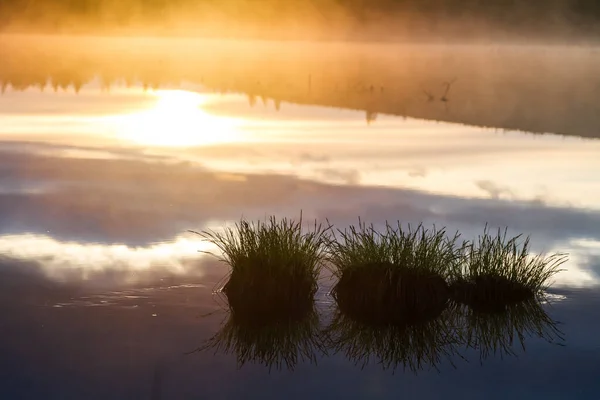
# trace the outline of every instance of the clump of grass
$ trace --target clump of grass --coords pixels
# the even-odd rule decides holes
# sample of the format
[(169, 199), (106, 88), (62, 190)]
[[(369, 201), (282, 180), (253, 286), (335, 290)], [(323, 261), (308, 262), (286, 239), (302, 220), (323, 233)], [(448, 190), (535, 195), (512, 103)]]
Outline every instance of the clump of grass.
[(313, 296), (317, 289), (317, 280), (324, 257), (324, 247), (329, 228), (324, 228), (315, 221), (314, 230), (303, 231), (301, 214), (299, 221), (284, 218), (278, 221), (275, 217), (270, 217), (268, 221), (248, 222), (243, 219), (232, 228), (226, 228), (224, 232), (206, 231), (196, 233), (219, 248), (222, 254), (219, 259), (228, 265), (231, 269), (228, 281), (222, 289), (227, 296), (229, 305), (233, 312), (239, 310), (243, 313), (248, 313), (252, 310), (267, 315), (298, 313), (303, 314), (312, 304)]
[(274, 368), (279, 370), (286, 368), (292, 371), (299, 362), (310, 362), (316, 364), (318, 356), (327, 354), (323, 343), (318, 314), (312, 306), (302, 314), (297, 313), (287, 316), (279, 315), (268, 318), (253, 311), (250, 315), (244, 311), (231, 312), (219, 331), (193, 352), (212, 350), (216, 353), (232, 354), (236, 356), (238, 369), (247, 363), (263, 364), (270, 371)]
[(465, 341), (466, 347), (479, 351), (480, 363), (491, 355), (500, 355), (500, 357), (517, 355), (515, 347), (519, 347), (525, 352), (525, 341), (527, 337), (535, 337), (545, 340), (550, 343), (560, 343), (564, 340), (562, 332), (557, 328), (557, 322), (550, 317), (543, 308), (539, 298), (532, 298), (506, 306), (502, 312), (483, 312), (463, 305), (460, 310), (463, 322), (462, 335)]
[(507, 230), (500, 231), (495, 235), (489, 234), (486, 227), (484, 234), (480, 236), (477, 242), (464, 247), (465, 251), (460, 264), (451, 274), (450, 283), (453, 298), (460, 303), (466, 304), (476, 309), (502, 312), (507, 305), (533, 298), (548, 288), (551, 277), (560, 271), (560, 267), (567, 259), (566, 254), (556, 253), (548, 256), (540, 255), (530, 255), (529, 236), (522, 243), (518, 242), (522, 235), (507, 238)]
[(343, 353), (351, 362), (362, 368), (371, 363), (379, 364), (384, 370), (390, 370), (394, 372), (399, 368), (417, 373), (422, 369), (433, 368), (437, 370), (440, 363), (446, 359), (453, 366), (453, 356), (459, 355), (458, 350), (463, 345), (462, 338), (457, 330), (458, 324), (456, 320), (454, 307), (449, 307), (441, 314), (435, 317), (423, 318), (420, 322), (404, 326), (395, 325), (375, 326), (352, 318), (340, 310), (337, 311), (326, 331), (330, 349), (335, 353)]
[(458, 260), (461, 251), (456, 246), (458, 233), (452, 238), (447, 236), (445, 230), (428, 230), (419, 224), (415, 230), (410, 227), (403, 229), (398, 221), (396, 228), (386, 222), (385, 231), (381, 233), (359, 221), (358, 227), (352, 226), (343, 231), (338, 230), (341, 240), (333, 235), (328, 242), (328, 260), (338, 281), (331, 291), (341, 311), (354, 319), (369, 324), (387, 325), (409, 325), (425, 317), (437, 315), (443, 311), (448, 300), (448, 286), (445, 279), (448, 272)]

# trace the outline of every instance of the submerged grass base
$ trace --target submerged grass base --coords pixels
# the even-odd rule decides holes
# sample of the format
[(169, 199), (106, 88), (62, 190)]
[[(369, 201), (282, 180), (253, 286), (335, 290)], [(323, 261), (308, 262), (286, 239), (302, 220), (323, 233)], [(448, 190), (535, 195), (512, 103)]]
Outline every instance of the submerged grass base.
[(436, 317), (446, 308), (449, 292), (448, 287), (443, 277), (432, 271), (408, 269), (404, 269), (389, 263), (370, 263), (348, 269), (341, 277), (332, 292), (340, 310), (343, 314), (362, 323), (373, 325), (384, 325), (407, 326)]
[(507, 277), (491, 274), (473, 277), (469, 279), (459, 279), (450, 285), (450, 290), (452, 294), (452, 299), (459, 303), (470, 306), (474, 311), (489, 312), (502, 312), (510, 305), (535, 298), (535, 292), (530, 288), (517, 281), (508, 279)]
[(316, 282), (301, 276), (297, 277), (287, 274), (275, 274), (259, 269), (253, 269), (251, 278), (235, 271), (230, 276), (228, 281), (222, 290), (226, 296), (230, 309), (238, 324), (249, 326), (259, 326), (282, 320), (290, 321), (303, 319), (313, 308), (313, 298), (317, 288)]
[(367, 226), (359, 221), (359, 225), (340, 232), (341, 240), (330, 240), (328, 244), (328, 257), (334, 274), (339, 280), (333, 292), (341, 312), (357, 321), (372, 325), (386, 325), (407, 326), (437, 316), (445, 309), (449, 296), (449, 292), (445, 277), (448, 268), (458, 261), (459, 251), (454, 247), (459, 234), (449, 238), (444, 230), (427, 230), (420, 225), (415, 228), (402, 228), (399, 221), (395, 227), (387, 223), (385, 231), (377, 232), (373, 226)]
[(232, 269), (228, 281), (222, 290), (226, 294), (231, 312), (243, 319), (248, 317), (248, 322), (260, 325), (262, 320), (266, 322), (276, 320), (280, 317), (288, 318), (297, 315), (305, 315), (312, 307), (313, 297), (317, 289), (317, 280), (323, 259), (324, 245), (328, 228), (323, 228), (315, 222), (313, 230), (303, 231), (302, 214), (297, 222), (285, 218), (278, 220), (274, 217), (254, 223), (242, 220), (233, 227), (225, 229), (221, 232), (209, 231), (195, 232), (221, 250), (220, 259)]

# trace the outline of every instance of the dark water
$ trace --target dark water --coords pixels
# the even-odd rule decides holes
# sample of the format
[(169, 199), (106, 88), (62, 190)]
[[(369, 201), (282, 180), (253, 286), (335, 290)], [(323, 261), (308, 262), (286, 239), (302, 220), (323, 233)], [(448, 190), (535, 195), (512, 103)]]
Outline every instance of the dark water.
[[(600, 388), (599, 291), (600, 253), (599, 140), (494, 130), (381, 115), (367, 125), (363, 112), (258, 99), (252, 108), (245, 95), (213, 93), (202, 86), (188, 83), (146, 91), (139, 85), (118, 85), (102, 92), (102, 80), (94, 77), (78, 91), (7, 90), (0, 99), (0, 393), (6, 399), (87, 399), (304, 398), (308, 397), (381, 398), (597, 398)], [(222, 284), (228, 269), (198, 250), (213, 250), (186, 230), (218, 229), (243, 217), (299, 216), (301, 209), (305, 219), (329, 220), (341, 228), (362, 218), (379, 226), (387, 220), (442, 225), (468, 239), (482, 233), (485, 224), (531, 235), (534, 251), (569, 252), (569, 260), (557, 276), (543, 309), (478, 322), (466, 310), (446, 310), (437, 324), (380, 340), (367, 329), (338, 325), (332, 336), (322, 334), (335, 322), (335, 305), (328, 293), (333, 281), (324, 274), (316, 300), (317, 315), (310, 323), (275, 334), (275, 338), (300, 337), (306, 357), (277, 364), (286, 346), (270, 348), (273, 363), (267, 366), (252, 347), (242, 346), (230, 354), (214, 350), (192, 352), (228, 325), (222, 297), (212, 292)], [(238, 344), (268, 339), (267, 334), (243, 331)]]

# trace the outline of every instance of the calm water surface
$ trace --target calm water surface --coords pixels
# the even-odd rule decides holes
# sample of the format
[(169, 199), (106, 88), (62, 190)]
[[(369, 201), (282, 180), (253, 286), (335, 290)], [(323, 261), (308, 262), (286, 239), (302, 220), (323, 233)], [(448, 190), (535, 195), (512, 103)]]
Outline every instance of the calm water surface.
[[(0, 98), (0, 312), (0, 390), (4, 399), (289, 398), (340, 396), (347, 398), (496, 398), (593, 399), (600, 393), (600, 330), (598, 285), (600, 277), (600, 140), (502, 131), (381, 115), (367, 123), (364, 112), (266, 101), (235, 94), (216, 94), (189, 83), (157, 90), (120, 86), (105, 91), (97, 79), (79, 91), (7, 90)], [(240, 367), (234, 354), (210, 351), (185, 355), (216, 333), (227, 318), (221, 298), (213, 293), (228, 272), (226, 268), (198, 250), (212, 250), (186, 230), (218, 229), (245, 217), (255, 219), (270, 215), (298, 217), (302, 209), (305, 219), (329, 220), (341, 228), (362, 218), (379, 226), (387, 220), (442, 225), (471, 239), (482, 232), (485, 224), (531, 235), (534, 251), (570, 253), (564, 271), (557, 275), (546, 310), (561, 332), (558, 338), (518, 337), (500, 339), (505, 346), (485, 356), (478, 350), (457, 347), (456, 354), (412, 368), (385, 369), (374, 355), (365, 367), (345, 351), (316, 354), (314, 362), (299, 360), (292, 369), (265, 366), (251, 359)], [(327, 293), (333, 281), (324, 275), (316, 301), (324, 327), (331, 319), (333, 302)]]

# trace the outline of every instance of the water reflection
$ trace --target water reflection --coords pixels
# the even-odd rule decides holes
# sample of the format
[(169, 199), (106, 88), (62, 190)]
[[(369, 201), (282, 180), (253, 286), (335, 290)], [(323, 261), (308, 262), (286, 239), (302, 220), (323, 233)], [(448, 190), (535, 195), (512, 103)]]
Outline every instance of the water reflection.
[[(443, 225), (461, 231), (466, 239), (473, 238), (488, 221), (491, 227), (506, 226), (518, 233), (531, 234), (535, 252), (569, 251), (570, 259), (565, 271), (556, 277), (558, 285), (588, 286), (597, 284), (600, 268), (595, 243), (600, 241), (600, 213), (593, 177), (596, 141), (557, 141), (551, 138), (531, 139), (521, 135), (500, 138), (475, 130), (379, 116), (377, 129), (365, 127), (357, 115), (347, 112), (300, 107), (280, 112), (283, 118), (275, 119), (263, 109), (258, 115), (239, 118), (250, 123), (242, 131), (245, 138), (230, 144), (168, 149), (146, 146), (118, 145), (106, 139), (105, 133), (89, 130), (89, 124), (77, 125), (67, 137), (60, 136), (69, 130), (58, 123), (43, 134), (36, 133), (39, 114), (9, 114), (21, 120), (23, 131), (11, 139), (14, 125), (0, 123), (1, 146), (0, 207), (4, 251), (17, 257), (41, 260), (55, 270), (64, 249), (81, 248), (80, 256), (72, 258), (77, 264), (85, 260), (90, 269), (96, 268), (91, 262), (108, 265), (118, 257), (107, 250), (85, 244), (94, 243), (140, 250), (161, 243), (173, 243), (185, 230), (220, 226), (244, 216), (261, 219), (267, 213), (279, 216), (296, 216), (301, 209), (309, 219), (329, 219), (342, 229), (359, 216), (378, 225), (391, 218), (409, 222)], [(248, 108), (233, 97), (205, 105), (213, 114), (234, 116)], [(485, 186), (493, 195), (479, 193), (474, 183), (485, 177), (491, 183)], [(199, 248), (173, 246), (170, 253), (188, 254)], [(539, 187), (551, 194), (537, 199), (531, 197)], [(21, 111), (28, 111), (30, 103), (18, 102)], [(72, 102), (66, 102), (61, 107), (65, 113)], [(505, 195), (505, 183), (512, 195)]]
[(151, 96), (156, 97), (156, 103), (147, 110), (109, 117), (97, 122), (107, 126), (119, 139), (152, 146), (168, 146), (181, 147), (233, 142), (239, 140), (240, 131), (237, 127), (241, 125), (233, 118), (213, 115), (203, 110), (202, 105), (213, 100), (208, 96), (204, 96), (195, 92), (179, 90), (159, 90), (151, 92)]
[(163, 275), (183, 276), (200, 278), (204, 272), (201, 266), (202, 256), (197, 249), (212, 250), (206, 243), (197, 241), (185, 236), (178, 237), (164, 243), (154, 243), (147, 246), (130, 246), (123, 244), (109, 244), (61, 241), (46, 235), (22, 234), (18, 235), (0, 235), (0, 253), (2, 257), (17, 260), (24, 260), (35, 263), (39, 266), (40, 273), (47, 278), (60, 282), (68, 282), (77, 281), (82, 284), (87, 282), (96, 286), (138, 284)]
[(59, 150), (71, 157), (103, 157), (154, 157), (156, 161), (192, 163), (196, 166), (229, 172), (286, 174), (333, 184), (354, 184), (402, 187), (455, 196), (548, 204), (555, 206), (600, 209), (593, 171), (600, 167), (596, 154), (600, 151), (600, 142), (593, 140), (565, 139), (555, 136), (529, 136), (513, 132), (502, 135), (472, 127), (439, 124), (417, 120), (404, 120), (379, 114), (376, 126), (366, 127), (359, 112), (290, 105), (280, 113), (265, 109), (252, 110), (236, 95), (222, 96), (200, 92), (191, 86), (184, 90), (166, 90), (144, 93), (138, 88), (120, 89), (120, 96), (98, 96), (93, 89), (85, 90), (78, 97), (64, 93), (47, 97), (36, 93), (8, 94), (0, 99), (1, 115), (0, 134), (5, 143), (38, 143), (38, 153), (43, 143), (54, 156)]
[[(169, 41), (132, 38), (72, 38), (5, 36), (0, 36), (0, 59), (6, 60), (0, 67), (0, 88), (3, 93), (10, 88), (21, 90), (34, 87), (43, 90), (48, 83), (56, 91), (72, 88), (77, 92), (95, 77), (100, 77), (100, 87), (105, 91), (121, 81), (129, 86), (137, 82), (152, 89), (188, 81), (205, 86), (218, 93), (245, 93), (252, 105), (257, 98), (272, 99), (276, 105), (285, 102), (362, 110), (362, 117), (372, 122), (375, 113), (382, 113), (542, 133), (548, 132), (587, 137), (598, 137), (597, 93), (592, 89), (597, 81), (600, 58), (594, 48), (527, 46), (396, 45), (370, 46), (333, 43), (310, 44), (242, 41), (190, 40)], [(444, 95), (445, 83), (459, 77), (450, 95)], [(429, 101), (422, 95), (425, 89), (437, 101)], [(569, 102), (577, 106), (564, 107)]]
[[(196, 58), (192, 46), (162, 61), (151, 41), (76, 42), (71, 50), (63, 41), (9, 45), (2, 36), (0, 46), (0, 214), (0, 369), (7, 398), (132, 398), (148, 396), (149, 377), (163, 397), (241, 397), (253, 390), (264, 398), (303, 397), (316, 393), (339, 397), (339, 387), (352, 397), (404, 394), (418, 379), (409, 373), (389, 377), (351, 364), (380, 363), (389, 371), (404, 369), (422, 374), (454, 363), (461, 373), (429, 374), (423, 397), (514, 397), (514, 387), (547, 398), (569, 398), (574, 392), (589, 399), (598, 394), (597, 292), (600, 274), (600, 208), (597, 178), (599, 145), (597, 140), (508, 132), (394, 117), (390, 114), (591, 137), (597, 137), (597, 58), (580, 49), (502, 49), (494, 56), (484, 49), (449, 47), (445, 49), (382, 51), (337, 48), (338, 53), (267, 44), (253, 48), (236, 45), (201, 49)], [(222, 274), (197, 252), (203, 245), (192, 241), (182, 232), (221, 227), (240, 218), (295, 217), (301, 209), (307, 219), (329, 220), (341, 229), (360, 216), (380, 227), (388, 219), (446, 226), (472, 239), (487, 223), (532, 235), (534, 251), (568, 251), (570, 260), (554, 285), (569, 295), (548, 317), (537, 304), (486, 315), (451, 305), (432, 319), (391, 329), (352, 319), (347, 315), (310, 312), (291, 321), (259, 321), (260, 313), (230, 313), (221, 330), (205, 348), (204, 356), (180, 356), (217, 332), (217, 321), (195, 317), (214, 309), (210, 289)], [(426, 102), (421, 87), (440, 98), (443, 81), (459, 76), (449, 95), (447, 111), (441, 101)], [(274, 384), (254, 363), (295, 371)], [(168, 380), (151, 371), (158, 356), (168, 355)], [(566, 351), (547, 351), (544, 342), (561, 343), (560, 335), (570, 340)], [(529, 356), (500, 364), (494, 356), (518, 354), (525, 345)], [(224, 351), (244, 365), (243, 372), (235, 373)], [(554, 330), (554, 318), (564, 321), (565, 336)], [(485, 361), (485, 368), (461, 362), (462, 358)], [(505, 374), (515, 385), (496, 378)]]
[[(212, 350), (217, 354), (234, 354), (241, 369), (246, 363), (266, 366), (270, 370), (294, 370), (301, 361), (315, 363), (321, 358), (341, 354), (348, 360), (361, 369), (374, 364), (393, 374), (399, 369), (417, 374), (430, 369), (440, 371), (440, 366), (445, 363), (459, 369), (468, 358), (471, 351), (477, 353), (481, 364), (490, 357), (518, 356), (519, 352), (526, 352), (526, 343), (539, 339), (552, 344), (565, 345), (564, 333), (558, 328), (558, 322), (549, 316), (543, 305), (549, 303), (541, 297), (509, 305), (504, 310), (482, 311), (452, 302), (438, 314), (399, 323), (374, 323), (349, 314), (339, 309), (321, 311), (320, 316), (313, 307), (302, 315), (274, 318), (268, 318), (269, 310), (245, 310), (241, 312), (230, 311), (218, 332), (190, 354)], [(331, 320), (324, 328), (320, 327), (319, 317)]]
[(558, 322), (553, 320), (542, 307), (541, 299), (532, 299), (508, 305), (502, 310), (494, 311), (480, 311), (474, 308), (461, 305), (459, 313), (461, 317), (464, 331), (463, 333), (466, 346), (474, 349), (479, 352), (481, 362), (491, 356), (517, 356), (519, 346), (525, 352), (526, 338), (531, 337), (542, 339), (550, 343), (562, 344), (564, 340), (563, 334), (557, 326)]
[(228, 315), (218, 332), (195, 351), (199, 352), (210, 350), (234, 355), (240, 368), (247, 362), (265, 365), (269, 370), (273, 368), (294, 370), (298, 363), (305, 362), (316, 363), (319, 356), (326, 354), (320, 326), (319, 316), (312, 302), (297, 308), (292, 312), (287, 314), (276, 311), (277, 305), (273, 304), (273, 309), (258, 309), (251, 307), (245, 307), (241, 304), (226, 311)]
[(439, 315), (419, 321), (413, 321), (403, 324), (382, 324), (373, 325), (357, 319), (340, 311), (336, 312), (331, 323), (327, 329), (329, 343), (334, 353), (343, 353), (351, 362), (363, 368), (373, 361), (384, 369), (389, 369), (393, 372), (399, 367), (417, 373), (422, 369), (431, 368), (437, 369), (439, 363), (445, 360), (452, 362), (452, 357), (457, 356), (462, 342), (457, 330), (455, 306), (451, 305)]

